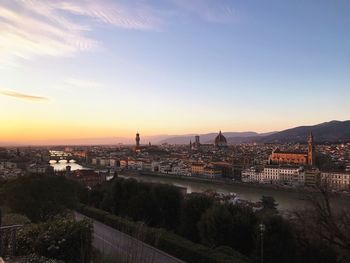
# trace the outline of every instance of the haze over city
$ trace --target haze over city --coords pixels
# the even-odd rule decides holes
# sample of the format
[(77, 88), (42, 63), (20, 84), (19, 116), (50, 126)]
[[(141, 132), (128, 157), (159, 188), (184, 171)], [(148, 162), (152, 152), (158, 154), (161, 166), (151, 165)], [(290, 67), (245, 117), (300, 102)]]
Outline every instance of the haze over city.
[(88, 0), (66, 1), (12, 1), (0, 0), (0, 130), (1, 142), (20, 143), (71, 141), (86, 138), (133, 137), (136, 131), (142, 131), (143, 136), (163, 134), (190, 134), (224, 131), (245, 131), (266, 132), (277, 131), (301, 125), (312, 125), (336, 119), (343, 120), (349, 119), (350, 110), (348, 106), (350, 69), (349, 1), (244, 1), (204, 0), (188, 1), (178, 0), (156, 1), (96, 1)]

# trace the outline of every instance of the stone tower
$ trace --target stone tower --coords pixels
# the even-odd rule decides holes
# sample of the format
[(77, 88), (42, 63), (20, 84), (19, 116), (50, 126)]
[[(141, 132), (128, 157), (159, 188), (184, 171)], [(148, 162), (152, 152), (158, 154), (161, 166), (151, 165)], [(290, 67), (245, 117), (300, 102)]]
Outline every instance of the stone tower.
[(313, 166), (314, 164), (315, 157), (314, 142), (313, 134), (310, 132), (308, 139), (308, 165)]
[(198, 150), (200, 146), (200, 136), (198, 135), (196, 136), (195, 137), (195, 146)]
[(136, 142), (136, 148), (139, 148), (140, 146), (140, 135), (137, 131), (136, 136), (136, 140), (135, 138)]

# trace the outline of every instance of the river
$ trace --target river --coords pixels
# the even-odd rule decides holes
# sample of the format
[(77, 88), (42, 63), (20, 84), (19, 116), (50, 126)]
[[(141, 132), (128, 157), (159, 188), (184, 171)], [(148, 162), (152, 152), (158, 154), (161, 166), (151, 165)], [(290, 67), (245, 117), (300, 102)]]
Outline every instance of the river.
[(55, 160), (51, 160), (50, 163), (50, 164), (54, 169), (54, 171), (65, 171), (67, 166), (70, 166), (72, 171), (80, 169), (84, 169), (84, 167), (80, 165), (73, 160), (71, 160), (68, 162), (65, 160), (61, 160), (57, 162)]
[[(305, 193), (294, 191), (288, 191), (281, 189), (261, 188), (253, 186), (238, 184), (232, 184), (228, 185), (186, 180), (179, 178), (174, 178), (144, 175), (120, 175), (120, 177), (129, 178), (134, 178), (139, 181), (157, 183), (169, 184), (186, 188), (188, 193), (195, 192), (202, 192), (208, 190), (212, 190), (221, 193), (236, 193), (240, 199), (248, 200), (254, 202), (259, 200), (263, 195), (268, 196), (273, 196), (278, 204), (278, 208), (281, 210), (300, 210), (309, 208), (309, 203), (305, 199)], [(348, 209), (350, 206), (350, 197), (342, 197), (334, 199), (333, 204), (336, 209)]]

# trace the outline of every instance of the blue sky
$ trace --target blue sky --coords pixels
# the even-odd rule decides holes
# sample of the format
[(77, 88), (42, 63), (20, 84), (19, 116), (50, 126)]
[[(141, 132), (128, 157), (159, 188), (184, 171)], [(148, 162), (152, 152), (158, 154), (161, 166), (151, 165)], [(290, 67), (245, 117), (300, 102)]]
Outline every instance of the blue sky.
[[(6, 140), (21, 141), (44, 139), (113, 136), (133, 136), (136, 130), (148, 135), (158, 134), (200, 133), (220, 130), (227, 131), (241, 131), (252, 130), (260, 132), (278, 130), (305, 124), (314, 124), (335, 119), (345, 120), (350, 118), (349, 98), (350, 94), (350, 1), (284, 1), (174, 0), (152, 1), (83, 0), (71, 1), (0, 0), (0, 119), (5, 125), (0, 127), (0, 133)], [(25, 128), (27, 133), (19, 132)]]

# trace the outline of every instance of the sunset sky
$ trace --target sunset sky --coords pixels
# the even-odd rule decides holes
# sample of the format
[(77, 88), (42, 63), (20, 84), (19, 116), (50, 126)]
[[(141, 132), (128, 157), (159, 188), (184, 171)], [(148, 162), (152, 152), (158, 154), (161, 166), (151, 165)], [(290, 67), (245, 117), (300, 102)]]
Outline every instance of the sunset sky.
[(326, 121), (350, 119), (350, 1), (346, 0), (291, 0), (287, 1), (273, 0), (158, 0), (154, 1), (112, 0), (75, 0), (68, 1), (36, 0), (0, 0), (0, 142), (30, 143), (42, 140), (54, 141), (68, 139), (108, 137), (134, 137), (136, 130), (145, 135), (199, 133), (222, 131), (253, 131), (262, 132), (279, 130), (306, 124), (315, 124)]

